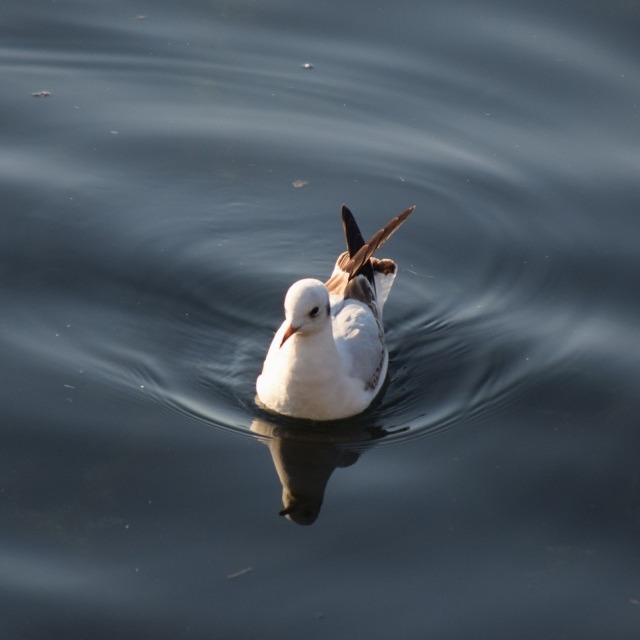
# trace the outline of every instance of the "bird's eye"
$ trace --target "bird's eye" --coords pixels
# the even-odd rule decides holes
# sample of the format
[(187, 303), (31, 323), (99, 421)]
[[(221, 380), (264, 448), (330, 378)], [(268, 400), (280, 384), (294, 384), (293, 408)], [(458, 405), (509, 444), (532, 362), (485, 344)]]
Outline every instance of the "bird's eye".
[(319, 311), (319, 307), (318, 306), (314, 306), (316, 307), (313, 307), (309, 314), (312, 318), (317, 316), (317, 315)]

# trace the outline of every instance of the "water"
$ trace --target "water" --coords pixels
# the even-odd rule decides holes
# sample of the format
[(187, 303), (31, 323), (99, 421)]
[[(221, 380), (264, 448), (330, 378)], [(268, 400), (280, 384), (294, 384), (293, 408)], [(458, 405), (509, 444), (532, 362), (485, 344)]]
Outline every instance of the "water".
[[(3, 197), (0, 250), (2, 388), (0, 622), (3, 638), (256, 638), (397, 637), (408, 638), (636, 638), (640, 629), (640, 495), (638, 409), (638, 135), (640, 122), (639, 9), (635, 2), (504, 3), (500, 2), (298, 3), (188, 2), (4, 2), (3, 9), (0, 181)], [(346, 201), (367, 234), (412, 203), (417, 212), (382, 251), (400, 262), (400, 273), (385, 312), (392, 371), (383, 401), (369, 413), (333, 430), (301, 431), (300, 425), (269, 419), (254, 406), (254, 385), (289, 283), (300, 276), (325, 277), (342, 242), (338, 208)], [(277, 515), (283, 504), (303, 496), (297, 524)]]

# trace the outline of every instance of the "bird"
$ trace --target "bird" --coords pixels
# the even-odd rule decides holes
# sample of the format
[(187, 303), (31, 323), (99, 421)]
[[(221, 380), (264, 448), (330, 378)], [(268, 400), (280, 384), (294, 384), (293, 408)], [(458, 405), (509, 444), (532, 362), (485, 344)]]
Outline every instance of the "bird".
[(352, 417), (364, 412), (378, 396), (386, 379), (389, 359), (382, 320), (382, 312), (397, 272), (397, 265), (392, 259), (375, 259), (374, 254), (405, 221), (414, 212), (414, 205), (393, 218), (365, 242), (353, 214), (347, 206), (343, 204), (341, 214), (347, 249), (338, 256), (332, 274), (326, 282), (313, 278), (304, 278), (293, 283), (288, 290), (284, 299), (285, 320), (275, 334), (268, 350), (261, 373), (256, 380), (257, 404), (269, 412), (295, 418), (316, 421), (333, 421)]

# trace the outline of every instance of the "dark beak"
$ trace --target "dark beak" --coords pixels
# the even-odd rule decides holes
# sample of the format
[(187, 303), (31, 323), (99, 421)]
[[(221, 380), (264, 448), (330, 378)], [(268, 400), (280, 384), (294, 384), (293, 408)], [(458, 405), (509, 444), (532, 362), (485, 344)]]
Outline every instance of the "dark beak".
[(282, 347), (288, 338), (289, 339), (297, 330), (298, 329), (294, 327), (293, 324), (289, 324), (284, 333), (280, 347)]

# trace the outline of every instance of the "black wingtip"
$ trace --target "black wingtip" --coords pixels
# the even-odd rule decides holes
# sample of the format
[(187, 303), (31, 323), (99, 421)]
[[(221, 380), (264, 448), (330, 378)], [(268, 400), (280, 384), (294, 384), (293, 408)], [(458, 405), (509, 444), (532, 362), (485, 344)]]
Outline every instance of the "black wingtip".
[(363, 237), (352, 213), (348, 207), (343, 204), (342, 207), (342, 217), (343, 225), (349, 256), (352, 257), (365, 243)]
[[(349, 256), (351, 258), (366, 244), (352, 213), (344, 203), (342, 206), (342, 217), (343, 225)], [(365, 276), (374, 287), (374, 278), (373, 269), (370, 262), (366, 261), (360, 268), (357, 273)]]
[[(416, 208), (414, 204), (392, 219), (382, 228), (377, 231), (367, 242), (362, 245), (355, 255), (350, 252), (350, 259), (343, 269), (350, 274), (348, 278), (352, 279), (357, 275), (362, 274), (366, 275), (370, 282), (373, 282), (373, 268), (371, 264), (371, 258), (375, 253), (395, 232), (413, 212)], [(345, 234), (349, 225), (345, 222)], [(353, 217), (349, 211), (349, 215)]]
[(341, 209), (341, 214), (343, 226), (345, 237), (347, 240), (347, 249), (348, 247), (349, 230), (355, 223), (355, 219), (352, 213), (348, 207), (343, 203)]

